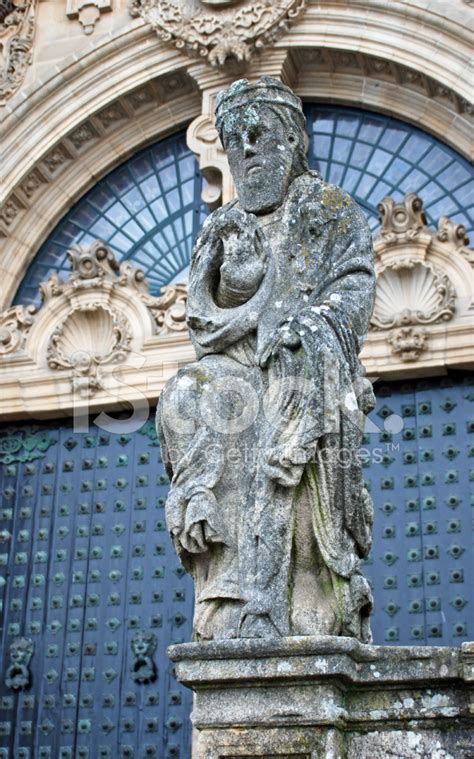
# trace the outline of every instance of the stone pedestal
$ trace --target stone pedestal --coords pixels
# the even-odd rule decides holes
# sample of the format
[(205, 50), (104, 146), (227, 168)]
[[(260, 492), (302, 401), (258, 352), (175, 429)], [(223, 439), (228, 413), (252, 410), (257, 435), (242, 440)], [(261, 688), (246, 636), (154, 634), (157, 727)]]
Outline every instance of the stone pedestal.
[(295, 637), (277, 640), (250, 639), (174, 646), (169, 649), (170, 658), (175, 662), (177, 679), (196, 692), (192, 720), (195, 731), (193, 759), (365, 759), (412, 759), (467, 759), (474, 756), (474, 713), (472, 684), (474, 680), (474, 643), (465, 643), (460, 649), (435, 647), (392, 647), (363, 645), (350, 638), (322, 637)]

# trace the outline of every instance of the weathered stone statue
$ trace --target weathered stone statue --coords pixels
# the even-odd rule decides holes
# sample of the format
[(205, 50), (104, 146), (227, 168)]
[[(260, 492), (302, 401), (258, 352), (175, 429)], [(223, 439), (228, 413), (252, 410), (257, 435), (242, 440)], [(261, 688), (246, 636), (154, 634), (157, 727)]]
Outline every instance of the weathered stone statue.
[(196, 593), (194, 633), (197, 640), (312, 635), (344, 635), (370, 642), (369, 616), (372, 603), (370, 587), (361, 572), (361, 561), (370, 549), (373, 506), (363, 483), (358, 455), (364, 415), (374, 404), (370, 383), (364, 380), (358, 356), (372, 311), (375, 285), (371, 235), (361, 210), (344, 191), (323, 181), (317, 172), (308, 170), (304, 147), (304, 118), (299, 98), (277, 80), (265, 76), (256, 83), (239, 80), (217, 98), (216, 122), (237, 189), (238, 199), (213, 212), (205, 222), (192, 254), (186, 321), (199, 359), (170, 380), (161, 397), (157, 421), (164, 459), (172, 480), (166, 508), (168, 526), (182, 563), (194, 578)]

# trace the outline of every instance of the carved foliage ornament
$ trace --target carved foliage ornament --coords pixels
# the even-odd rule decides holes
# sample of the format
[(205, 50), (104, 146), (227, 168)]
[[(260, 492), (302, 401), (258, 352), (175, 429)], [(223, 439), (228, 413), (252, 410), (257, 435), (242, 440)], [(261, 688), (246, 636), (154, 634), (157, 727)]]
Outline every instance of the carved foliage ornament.
[(105, 365), (123, 363), (131, 349), (133, 335), (130, 323), (116, 308), (93, 300), (93, 292), (99, 290), (116, 291), (125, 288), (148, 308), (158, 334), (185, 330), (185, 288), (181, 285), (172, 285), (162, 288), (162, 294), (157, 297), (151, 295), (142, 271), (133, 267), (129, 262), (124, 262), (119, 266), (110, 248), (101, 241), (97, 241), (88, 246), (74, 245), (68, 253), (73, 270), (65, 283), (56, 275), (52, 275), (48, 281), (40, 285), (44, 304), (59, 295), (68, 295), (75, 291), (91, 291), (92, 298), (70, 310), (66, 318), (54, 330), (49, 340), (47, 354), (48, 367), (55, 370), (68, 369), (73, 370), (73, 390), (83, 397), (90, 396), (103, 386), (102, 369)]
[(32, 63), (32, 50), (35, 28), (35, 9), (37, 0), (0, 0), (0, 104), (4, 103), (18, 88), (23, 82), (28, 65)]
[(240, 62), (249, 60), (253, 52), (275, 42), (287, 29), (291, 21), (301, 13), (305, 5), (305, 0), (263, 0), (259, 2), (222, 0), (130, 0), (129, 9), (132, 16), (141, 17), (153, 27), (164, 41), (173, 41), (177, 48), (185, 50), (189, 54), (205, 58), (214, 66), (223, 66), (229, 58)]

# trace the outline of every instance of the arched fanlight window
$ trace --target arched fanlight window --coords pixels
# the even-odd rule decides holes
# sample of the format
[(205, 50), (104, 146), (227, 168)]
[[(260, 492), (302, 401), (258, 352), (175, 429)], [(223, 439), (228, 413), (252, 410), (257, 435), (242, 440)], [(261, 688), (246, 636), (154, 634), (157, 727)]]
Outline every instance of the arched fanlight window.
[[(143, 150), (105, 177), (79, 201), (56, 228), (37, 253), (16, 295), (15, 303), (38, 302), (38, 285), (53, 272), (66, 272), (68, 268), (66, 252), (72, 243), (86, 243), (101, 237), (111, 246), (118, 260), (130, 259), (144, 271), (153, 293), (169, 282), (186, 280), (193, 240), (208, 211), (201, 199), (202, 181), (195, 158), (186, 145), (184, 133), (179, 133)], [(390, 117), (345, 107), (306, 105), (310, 165), (319, 169), (326, 180), (342, 185), (363, 206), (373, 230), (378, 226), (377, 203), (388, 194), (400, 200), (406, 192), (414, 192), (422, 198), (429, 223), (434, 226), (441, 215), (448, 215), (452, 221), (464, 224), (468, 232), (473, 228), (473, 182), (470, 164), (453, 150), (422, 130)]]
[(141, 151), (105, 177), (77, 203), (55, 229), (37, 253), (16, 295), (15, 303), (39, 302), (38, 285), (52, 273), (66, 273), (69, 269), (66, 252), (73, 243), (86, 244), (100, 238), (109, 244), (119, 262), (128, 259), (144, 271), (152, 292), (158, 293), (161, 286), (177, 279), (185, 280), (194, 239), (209, 210), (201, 200), (202, 180), (195, 157), (187, 147), (184, 133), (179, 133)]
[(452, 149), (425, 132), (399, 120), (378, 114), (344, 107), (311, 105), (306, 108), (308, 134), (310, 138), (309, 155), (311, 167), (318, 168), (325, 180), (340, 185), (353, 196), (365, 211), (373, 231), (378, 227), (377, 205), (387, 194), (399, 201), (407, 192), (415, 192), (422, 200), (428, 223), (436, 227), (440, 215), (447, 215), (453, 222), (463, 224), (469, 233), (474, 227), (474, 180), (470, 164)]

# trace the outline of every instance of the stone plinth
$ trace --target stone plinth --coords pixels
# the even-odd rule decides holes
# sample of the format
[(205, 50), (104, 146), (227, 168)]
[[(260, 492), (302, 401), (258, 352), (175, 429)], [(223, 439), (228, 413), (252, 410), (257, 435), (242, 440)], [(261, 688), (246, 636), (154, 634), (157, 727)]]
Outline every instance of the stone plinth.
[(462, 759), (474, 756), (473, 720), (474, 643), (466, 643), (460, 648), (424, 647), (392, 647), (364, 645), (351, 638), (323, 637), (294, 637), (277, 640), (248, 639), (172, 646), (168, 652), (176, 667), (177, 679), (196, 693), (192, 721), (196, 730), (193, 759), (368, 759), (404, 758)]

